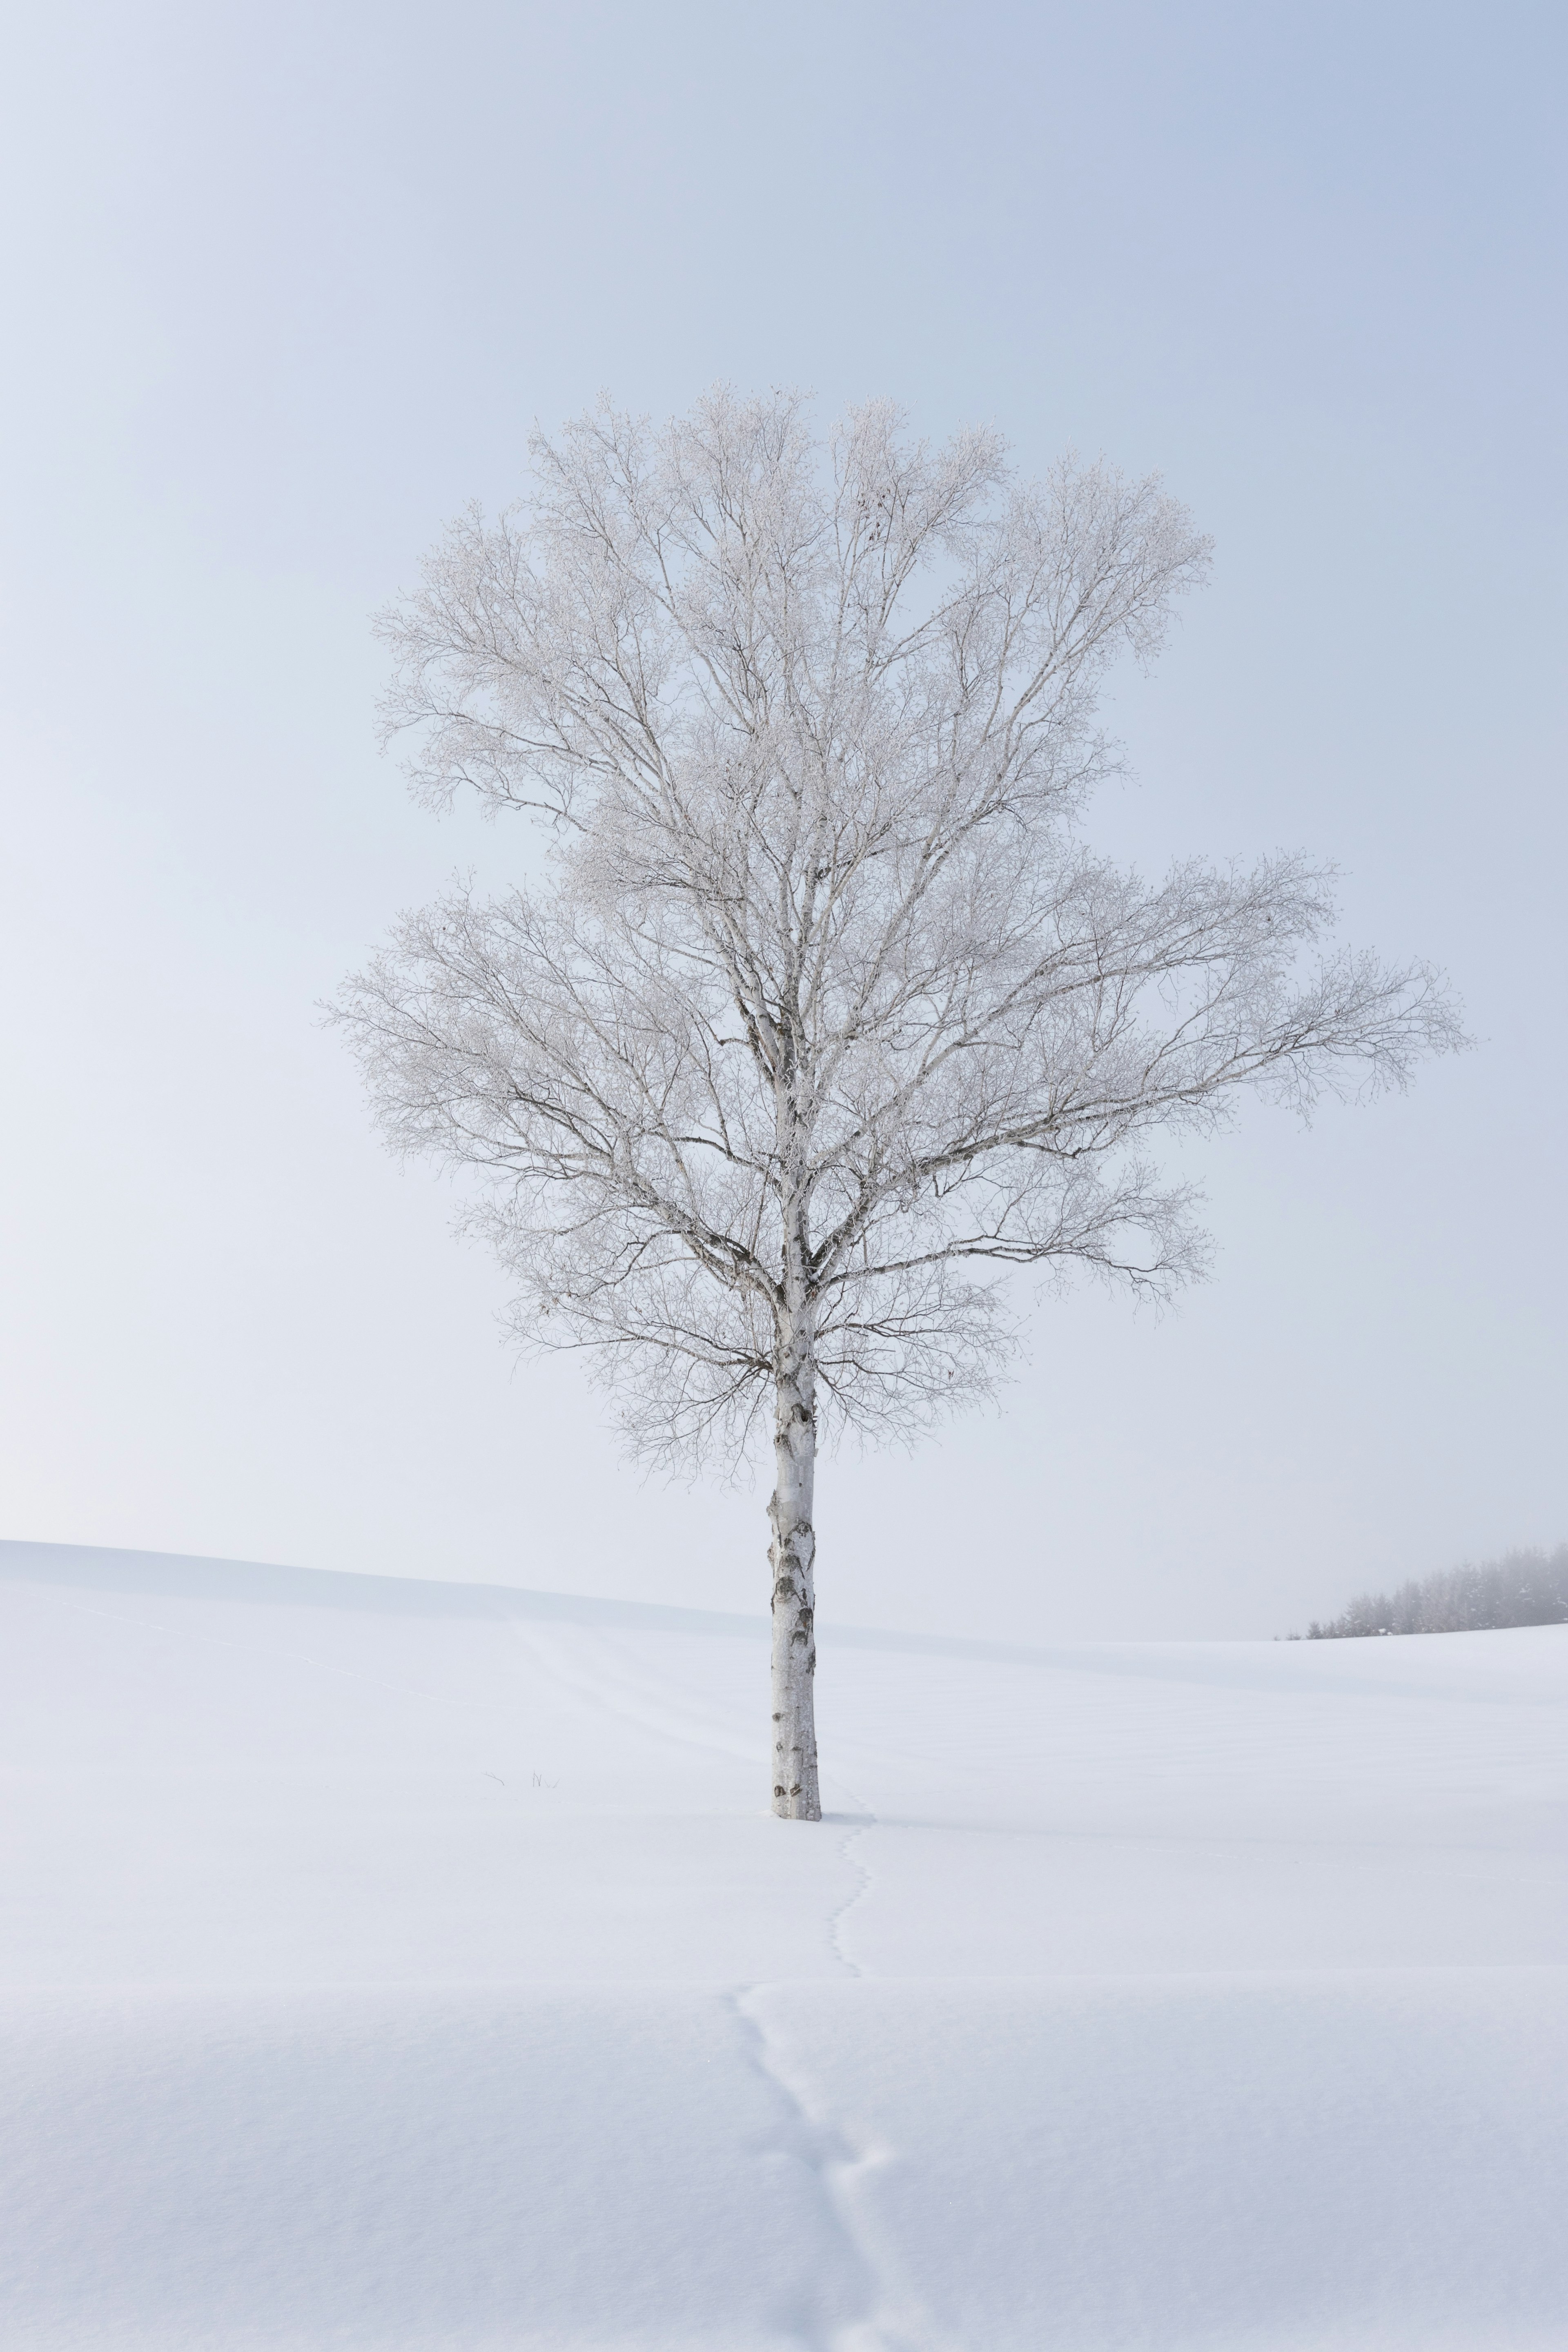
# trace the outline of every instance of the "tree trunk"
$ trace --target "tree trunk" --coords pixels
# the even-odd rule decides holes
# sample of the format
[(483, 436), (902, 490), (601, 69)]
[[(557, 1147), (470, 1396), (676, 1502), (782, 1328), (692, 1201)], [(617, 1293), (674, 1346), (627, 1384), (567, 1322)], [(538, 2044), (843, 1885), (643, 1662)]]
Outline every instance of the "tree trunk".
[(821, 1820), (814, 1709), (815, 1645), (815, 1538), (813, 1521), (816, 1440), (814, 1338), (809, 1310), (799, 1312), (779, 1350), (775, 1418), (775, 1485), (769, 1513), (773, 1529), (772, 1654), (773, 1812), (783, 1820)]

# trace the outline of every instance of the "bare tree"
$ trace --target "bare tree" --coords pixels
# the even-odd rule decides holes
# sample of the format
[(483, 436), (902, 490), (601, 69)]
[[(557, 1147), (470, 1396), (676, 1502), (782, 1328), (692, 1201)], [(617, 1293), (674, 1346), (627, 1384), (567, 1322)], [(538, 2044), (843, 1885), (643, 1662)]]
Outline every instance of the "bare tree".
[(488, 1178), (468, 1216), (517, 1280), (512, 1324), (525, 1345), (593, 1349), (635, 1450), (658, 1461), (740, 1458), (759, 1419), (772, 1418), (773, 1810), (789, 1819), (821, 1817), (814, 1719), (815, 1467), (821, 1412), (873, 1437), (900, 1436), (986, 1391), (1013, 1341), (1005, 1270), (1081, 1266), (1158, 1297), (1201, 1267), (1188, 1189), (1163, 1181), (1146, 1149), (1158, 1130), (1211, 1128), (1245, 1087), (1295, 1101), (1403, 1083), (1416, 1054), (1458, 1042), (1454, 1014), (1433, 975), (1341, 950), (1304, 971), (1300, 957), (1331, 922), (1330, 873), (1288, 854), (1245, 872), (1185, 864), (1151, 883), (1090, 855), (1076, 830), (1089, 793), (1115, 763), (1093, 720), (1098, 686), (1113, 659), (1157, 652), (1173, 598), (1202, 578), (1209, 547), (1157, 483), (1068, 461), (1037, 485), (1016, 482), (994, 434), (969, 431), (937, 451), (911, 443), (894, 407), (868, 404), (818, 443), (793, 396), (748, 401), (721, 390), (659, 432), (602, 405), (553, 441), (534, 437), (535, 494), (492, 525), (470, 509), (426, 563), (422, 586), (379, 622), (397, 663), (385, 730), (420, 730), (415, 790), (436, 807), (469, 787), (490, 810), (531, 809), (551, 823), (550, 883), (486, 905), (463, 889), (414, 916), (339, 1002), (387, 1139)]

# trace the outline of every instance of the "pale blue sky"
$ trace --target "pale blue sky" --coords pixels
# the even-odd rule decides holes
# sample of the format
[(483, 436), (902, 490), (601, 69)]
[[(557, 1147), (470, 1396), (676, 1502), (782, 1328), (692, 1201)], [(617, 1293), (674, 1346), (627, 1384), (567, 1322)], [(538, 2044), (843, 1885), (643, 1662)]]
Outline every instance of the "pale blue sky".
[(1261, 1110), (1202, 1155), (1220, 1249), (1215, 1282), (1160, 1325), (1093, 1291), (1038, 1313), (1032, 1367), (1005, 1405), (917, 1455), (830, 1468), (821, 1505), (824, 1614), (1026, 1633), (1271, 1633), (1335, 1608), (1353, 1588), (1567, 1532), (1563, 1052), (1562, 17), (1542, 7), (58, 6), (12, 25), (1, 130), (6, 232), (5, 797), (0, 1532), (762, 1605), (762, 1501), (638, 1485), (571, 1369), (511, 1371), (493, 1331), (499, 1278), (447, 1239), (443, 1188), (379, 1154), (341, 1051), (310, 1013), (399, 908), (470, 862), (500, 882), (521, 861), (520, 835), (412, 811), (370, 737), (380, 663), (364, 625), (457, 506), (521, 487), (524, 436), (610, 388), (628, 405), (668, 411), (715, 379), (810, 385), (825, 405), (889, 391), (929, 430), (994, 419), (1034, 466), (1068, 444), (1163, 474), (1217, 538), (1217, 572), (1149, 685), (1123, 680), (1112, 712), (1141, 778), (1101, 807), (1100, 835), (1142, 861), (1302, 845), (1344, 863), (1347, 936), (1449, 966), (1482, 1044), (1401, 1101), (1298, 1127)]

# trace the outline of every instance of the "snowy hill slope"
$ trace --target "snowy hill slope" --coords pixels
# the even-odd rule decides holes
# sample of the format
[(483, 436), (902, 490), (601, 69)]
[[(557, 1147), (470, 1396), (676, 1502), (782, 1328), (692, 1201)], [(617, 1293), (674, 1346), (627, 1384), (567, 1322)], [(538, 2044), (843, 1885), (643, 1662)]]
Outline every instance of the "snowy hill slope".
[(824, 1630), (820, 1702), (830, 1821), (816, 1830), (763, 1812), (766, 1649), (762, 1621), (455, 1586), (16, 1544), (0, 1547), (4, 2095), (0, 2099), (0, 2297), (26, 2352), (615, 2347), (629, 2352), (1206, 2352), (1543, 2347), (1568, 2342), (1568, 1627), (1362, 1643), (1085, 1646), (1036, 1653)]

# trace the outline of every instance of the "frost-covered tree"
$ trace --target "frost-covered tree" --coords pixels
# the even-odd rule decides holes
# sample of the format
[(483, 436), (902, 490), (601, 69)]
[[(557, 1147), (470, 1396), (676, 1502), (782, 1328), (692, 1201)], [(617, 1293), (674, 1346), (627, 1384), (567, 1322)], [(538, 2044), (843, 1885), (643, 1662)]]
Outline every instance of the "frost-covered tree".
[(1539, 1549), (1512, 1551), (1500, 1559), (1477, 1566), (1468, 1564), (1403, 1584), (1393, 1592), (1358, 1596), (1336, 1620), (1309, 1624), (1308, 1640), (1503, 1629), (1568, 1622), (1568, 1543), (1548, 1555)]
[(740, 1459), (758, 1424), (772, 1424), (773, 1810), (816, 1820), (814, 1475), (821, 1424), (896, 1438), (986, 1392), (1013, 1342), (1005, 1270), (1081, 1268), (1162, 1296), (1202, 1264), (1188, 1188), (1162, 1179), (1149, 1149), (1161, 1132), (1211, 1129), (1245, 1087), (1295, 1101), (1403, 1083), (1417, 1053), (1456, 1042), (1454, 1016), (1432, 975), (1342, 950), (1302, 965), (1331, 919), (1329, 874), (1291, 854), (1243, 871), (1187, 863), (1149, 881), (1091, 853), (1079, 820), (1115, 756), (1095, 727), (1096, 693), (1111, 662), (1155, 655), (1174, 599), (1205, 573), (1209, 546), (1157, 482), (1066, 461), (1039, 484), (1016, 480), (994, 433), (966, 431), (938, 450), (911, 441), (895, 407), (868, 404), (819, 442), (796, 399), (716, 393), (660, 431), (602, 406), (552, 440), (534, 438), (534, 494), (494, 524), (471, 509), (426, 562), (421, 587), (381, 619), (396, 662), (386, 732), (416, 731), (415, 790), (437, 808), (461, 791), (547, 821), (548, 882), (484, 904), (465, 889), (407, 919), (339, 1004), (388, 1140), (483, 1178), (469, 1214), (516, 1282), (512, 1326), (525, 1346), (591, 1349), (637, 1453), (664, 1462)]

